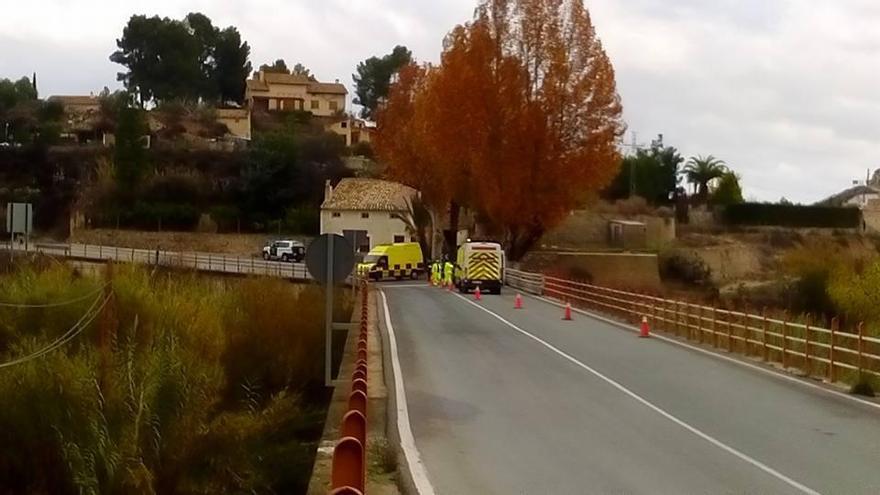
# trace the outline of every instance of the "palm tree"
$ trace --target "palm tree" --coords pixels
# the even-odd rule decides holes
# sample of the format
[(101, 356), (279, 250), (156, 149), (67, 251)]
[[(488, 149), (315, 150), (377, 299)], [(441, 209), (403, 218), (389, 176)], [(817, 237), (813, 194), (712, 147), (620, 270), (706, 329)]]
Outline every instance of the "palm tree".
[(690, 158), (682, 171), (689, 183), (692, 183), (697, 191), (697, 197), (701, 202), (707, 199), (709, 191), (709, 185), (712, 181), (720, 178), (728, 171), (725, 162), (711, 155), (705, 156), (699, 156)]
[(406, 200), (407, 211), (399, 213), (393, 213), (392, 216), (403, 221), (409, 234), (417, 238), (422, 250), (424, 256), (430, 257), (432, 217), (429, 207), (423, 199), (419, 196), (415, 196)]

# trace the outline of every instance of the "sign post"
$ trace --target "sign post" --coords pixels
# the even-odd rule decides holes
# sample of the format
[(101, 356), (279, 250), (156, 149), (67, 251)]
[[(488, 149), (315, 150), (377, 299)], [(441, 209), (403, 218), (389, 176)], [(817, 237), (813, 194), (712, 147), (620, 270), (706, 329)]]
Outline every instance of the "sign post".
[[(332, 326), (333, 316), (334, 288), (334, 281), (331, 280), (326, 282), (325, 289), (325, 386), (330, 386), (332, 378), (331, 362), (332, 350)], [(326, 274), (333, 274), (334, 263), (333, 256), (334, 236), (327, 236)]]
[(11, 203), (7, 203), (6, 214), (6, 229), (10, 236), (10, 256), (14, 255), (13, 254), (15, 238), (15, 234), (20, 234), (24, 235), (25, 243), (25, 252), (28, 248), (29, 238), (33, 228), (33, 205), (29, 203)]
[(346, 279), (351, 273), (354, 266), (354, 253), (352, 245), (343, 237), (335, 234), (323, 234), (311, 243), (306, 252), (305, 261), (310, 274), (321, 284), (325, 286), (325, 385), (329, 387), (332, 383), (332, 341), (333, 319), (333, 300), (334, 285)]

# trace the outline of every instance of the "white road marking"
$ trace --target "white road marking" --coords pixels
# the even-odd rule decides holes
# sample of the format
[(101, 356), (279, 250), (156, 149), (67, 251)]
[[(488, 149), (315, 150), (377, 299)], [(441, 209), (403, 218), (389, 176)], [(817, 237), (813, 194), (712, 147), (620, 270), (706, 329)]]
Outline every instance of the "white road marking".
[(389, 347), (395, 384), (395, 391), (397, 414), (397, 424), (401, 447), (404, 453), (416, 490), (419, 495), (434, 495), (434, 489), (429, 480), (426, 468), (422, 461), (412, 433), (409, 417), (404, 385), (398, 354), (396, 339), (385, 294), (383, 289), (378, 292), (381, 295), (384, 313), (384, 318), (389, 338)]
[(386, 284), (388, 285), (383, 284), (381, 288), (383, 289), (396, 288), (425, 288), (429, 289), (433, 287), (426, 284)]
[(818, 492), (794, 480), (765, 464), (732, 447), (692, 426), (632, 391), (621, 384), (580, 361), (558, 348), (514, 324), (496, 313), (462, 296), (455, 295), (469, 304), (487, 313), (521, 334), (535, 341), (575, 365), (585, 370), (656, 413), (722, 450), (748, 463), (805, 494), (814, 495), (820, 495)]
[[(774, 377), (829, 394), (880, 410), (880, 403), (869, 401), (835, 390), (812, 383), (782, 371), (764, 367), (721, 354), (652, 332), (650, 337), (722, 360), (770, 375)], [(575, 312), (631, 332), (639, 332), (638, 328), (626, 324), (603, 316), (593, 312), (576, 308), (572, 308)], [(549, 298), (529, 294), (529, 297), (563, 308), (564, 304)]]

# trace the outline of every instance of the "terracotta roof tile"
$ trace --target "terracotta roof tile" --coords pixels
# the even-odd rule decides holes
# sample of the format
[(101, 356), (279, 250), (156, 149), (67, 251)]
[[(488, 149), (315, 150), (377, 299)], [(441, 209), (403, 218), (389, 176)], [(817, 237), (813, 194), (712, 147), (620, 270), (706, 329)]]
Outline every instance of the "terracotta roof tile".
[(302, 85), (308, 85), (311, 81), (305, 76), (296, 75), (280, 73), (266, 72), (264, 75), (264, 79), (266, 83), (273, 84)]
[(246, 80), (247, 88), (252, 91), (268, 91), (269, 89), (268, 85), (264, 82), (256, 79), (250, 79)]
[(329, 83), (311, 82), (308, 87), (308, 92), (315, 94), (337, 94), (346, 95), (347, 93), (345, 86), (339, 83)]
[(321, 207), (323, 209), (375, 211), (405, 211), (407, 207), (407, 200), (416, 195), (417, 190), (399, 183), (375, 179), (357, 178), (347, 178), (341, 180), (334, 189), (329, 199), (325, 200)]
[(82, 95), (55, 95), (48, 98), (49, 101), (58, 102), (65, 106), (99, 106), (99, 100), (96, 96)]

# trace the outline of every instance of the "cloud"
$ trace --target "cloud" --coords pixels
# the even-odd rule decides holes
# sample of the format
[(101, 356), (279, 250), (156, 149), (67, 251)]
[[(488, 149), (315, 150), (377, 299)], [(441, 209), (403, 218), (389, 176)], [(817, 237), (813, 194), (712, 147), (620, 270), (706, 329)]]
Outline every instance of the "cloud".
[(876, 92), (876, 50), (880, 45), (880, 9), (875, 1), (851, 0), (818, 3), (799, 0), (702, 2), (697, 0), (680, 1), (638, 0), (634, 3), (603, 0), (591, 2), (594, 21), (615, 66), (629, 128), (640, 132), (644, 141), (656, 133), (664, 133), (669, 144), (679, 147), (685, 154), (712, 154), (722, 158), (743, 176), (746, 195), (768, 200), (787, 198), (808, 203), (851, 185), (853, 179), (864, 177), (866, 168), (878, 166), (872, 146), (880, 137), (880, 96)]
[[(587, 5), (615, 68), (629, 126), (646, 143), (659, 132), (685, 155), (712, 154), (723, 159), (743, 176), (746, 196), (773, 201), (782, 196), (802, 202), (815, 201), (844, 188), (865, 175), (865, 169), (879, 166), (874, 148), (880, 137), (880, 96), (877, 92), (876, 55), (880, 49), (880, 3), (873, 0), (840, 0), (836, 2), (807, 2), (803, 0), (590, 0)], [(430, 1), (426, 0), (254, 0), (247, 2), (227, 0), (155, 0), (151, 2), (76, 0), (34, 0), (6, 10), (0, 18), (0, 77), (19, 77), (37, 71), (42, 94), (81, 93), (114, 86), (118, 67), (107, 60), (127, 19), (135, 13), (181, 18), (190, 11), (202, 11), (219, 26), (236, 25), (251, 46), (253, 66), (279, 58), (304, 64), (323, 80), (339, 79), (351, 87), (351, 74), (359, 60), (389, 52), (395, 44), (405, 44), (420, 60), (438, 61), (443, 37), (455, 24), (469, 20), (477, 0)]]

